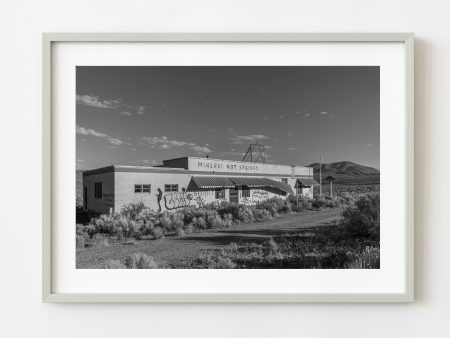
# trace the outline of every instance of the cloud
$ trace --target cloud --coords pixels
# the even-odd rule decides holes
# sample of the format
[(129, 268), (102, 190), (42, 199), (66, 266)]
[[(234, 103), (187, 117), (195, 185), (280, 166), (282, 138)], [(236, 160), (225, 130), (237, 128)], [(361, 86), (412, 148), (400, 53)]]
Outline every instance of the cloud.
[(195, 151), (196, 153), (201, 154), (205, 154), (214, 152), (206, 146), (201, 146), (196, 144), (192, 142), (179, 141), (175, 140), (170, 140), (165, 136), (160, 137), (143, 137), (142, 140), (149, 144), (152, 148), (161, 149), (168, 150), (166, 149), (186, 147), (191, 149)]
[(312, 114), (308, 113), (305, 113), (304, 116), (306, 117), (308, 117)]
[(288, 133), (287, 136), (292, 136), (293, 134), (292, 133)]
[(123, 112), (121, 112), (120, 115), (130, 116), (133, 114), (131, 112), (125, 111)]
[(319, 113), (322, 115), (327, 115), (328, 113), (323, 111)]
[(291, 147), (290, 148), (286, 148), (286, 150), (290, 151), (294, 151), (298, 149), (297, 148)]
[(108, 140), (111, 144), (115, 145), (119, 145), (123, 143), (122, 141), (116, 138), (108, 138)]
[(83, 105), (99, 108), (108, 109), (112, 108), (116, 108), (121, 105), (121, 100), (119, 99), (107, 100), (100, 100), (98, 97), (90, 95), (76, 95), (76, 102), (79, 104), (85, 104)]
[(233, 145), (234, 144), (254, 143), (258, 142), (259, 141), (268, 139), (268, 137), (264, 135), (258, 134), (244, 135), (240, 135), (236, 134), (231, 128), (231, 130), (234, 134), (230, 139)]
[(95, 137), (107, 139), (106, 140), (113, 145), (120, 145), (124, 143), (119, 139), (110, 136), (106, 134), (95, 131), (94, 129), (81, 127), (77, 125), (76, 128), (76, 132), (77, 134), (93, 136)]
[(139, 106), (137, 110), (137, 114), (139, 115), (143, 115), (145, 111), (145, 106)]
[(212, 152), (212, 150), (205, 146), (204, 147), (196, 145), (197, 146), (192, 147), (192, 149), (198, 153), (203, 154), (207, 154)]

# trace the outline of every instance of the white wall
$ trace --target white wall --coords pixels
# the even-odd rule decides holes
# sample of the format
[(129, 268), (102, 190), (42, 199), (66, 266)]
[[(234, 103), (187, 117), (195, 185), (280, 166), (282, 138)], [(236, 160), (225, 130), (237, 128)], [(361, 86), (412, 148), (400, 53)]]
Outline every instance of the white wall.
[[(227, 0), (223, 1), (208, 0), (202, 1), (137, 0), (129, 2), (116, 0), (38, 1), (2, 1), (0, 70), (1, 152), (3, 161), (0, 174), (4, 177), (0, 204), (2, 208), (1, 272), (0, 285), (1, 299), (0, 336), (7, 337), (153, 337), (329, 337), (442, 337), (449, 333), (450, 265), (450, 224), (447, 210), (450, 199), (450, 189), (445, 186), (450, 170), (450, 157), (448, 152), (450, 117), (450, 21), (448, 17), (450, 6), (446, 1), (383, 0), (373, 1), (350, 0), (296, 1)], [(41, 145), (41, 32), (118, 32), (138, 32), (372, 32), (413, 31), (417, 34), (416, 54), (416, 304), (346, 304), (234, 305), (230, 304), (192, 305), (119, 305), (83, 304), (65, 305), (41, 304)]]

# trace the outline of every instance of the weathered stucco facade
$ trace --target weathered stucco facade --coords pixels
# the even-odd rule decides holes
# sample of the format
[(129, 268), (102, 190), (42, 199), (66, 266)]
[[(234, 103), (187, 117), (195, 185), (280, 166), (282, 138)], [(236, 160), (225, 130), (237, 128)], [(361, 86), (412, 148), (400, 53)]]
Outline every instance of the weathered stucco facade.
[(276, 196), (284, 198), (291, 194), (298, 194), (312, 198), (313, 192), (312, 185), (317, 184), (313, 179), (313, 169), (308, 167), (255, 163), (192, 157), (185, 157), (176, 159), (164, 161), (162, 165), (154, 167), (120, 166), (110, 166), (83, 172), (83, 187), (84, 209), (104, 213), (115, 211), (120, 211), (125, 204), (141, 202), (151, 209), (158, 211), (173, 210), (189, 206), (198, 206), (226, 201), (242, 204), (255, 204), (263, 200)]

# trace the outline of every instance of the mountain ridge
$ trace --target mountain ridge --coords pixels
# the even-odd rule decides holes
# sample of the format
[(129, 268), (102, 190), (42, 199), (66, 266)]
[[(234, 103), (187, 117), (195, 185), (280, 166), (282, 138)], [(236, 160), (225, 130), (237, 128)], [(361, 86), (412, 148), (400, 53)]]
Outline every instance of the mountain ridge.
[[(328, 182), (327, 178), (331, 177), (334, 184), (379, 184), (380, 180), (380, 170), (368, 166), (364, 166), (350, 161), (338, 161), (340, 162), (322, 163), (322, 183)], [(306, 166), (314, 169), (314, 180), (319, 181), (319, 173), (320, 163), (313, 163)]]

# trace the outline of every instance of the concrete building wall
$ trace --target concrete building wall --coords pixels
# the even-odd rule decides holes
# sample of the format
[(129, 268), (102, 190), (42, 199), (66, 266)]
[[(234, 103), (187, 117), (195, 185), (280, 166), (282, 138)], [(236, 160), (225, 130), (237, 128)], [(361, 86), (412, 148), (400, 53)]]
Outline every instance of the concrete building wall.
[[(115, 172), (115, 200), (114, 207), (116, 211), (120, 211), (124, 204), (142, 202), (148, 207), (155, 210), (159, 209), (157, 194), (158, 192), (158, 188), (162, 190), (163, 196), (160, 202), (161, 208), (162, 210), (166, 210), (165, 203), (170, 207), (176, 203), (175, 199), (179, 200), (177, 205), (183, 204), (182, 197), (183, 189), (187, 188), (192, 175), (186, 174), (176, 174), (137, 172)], [(150, 184), (150, 193), (135, 193), (134, 188), (135, 184)], [(165, 192), (165, 185), (168, 184), (173, 185), (178, 184), (178, 192)]]
[[(82, 193), (84, 197), (84, 189), (86, 189), (86, 201), (84, 201), (85, 209), (94, 211), (102, 213), (109, 213), (114, 207), (114, 172), (107, 172), (94, 175), (83, 175), (83, 191)], [(102, 187), (102, 192), (101, 197), (97, 198), (95, 196), (95, 183), (101, 183)]]
[[(184, 172), (163, 172), (159, 169), (135, 172), (126, 167), (124, 171), (106, 168), (85, 177), (84, 184), (88, 191), (87, 209), (103, 213), (114, 211), (119, 212), (125, 204), (142, 202), (146, 206), (154, 210), (170, 211), (189, 206), (201, 206), (215, 202), (230, 201), (230, 189), (224, 189), (224, 198), (216, 198), (216, 189), (201, 189), (197, 191), (186, 191), (191, 180), (195, 174)], [(275, 196), (284, 198), (288, 195), (280, 195), (278, 190), (269, 188), (252, 188), (244, 193), (241, 187), (237, 191), (237, 202), (244, 204), (256, 204), (261, 201)], [(286, 175), (278, 177), (269, 178), (279, 182), (286, 182), (296, 194), (296, 178)], [(102, 183), (102, 198), (95, 198), (95, 183)], [(135, 185), (150, 185), (150, 192), (135, 192)], [(308, 197), (312, 197), (312, 188), (302, 188), (301, 194)], [(166, 191), (165, 185), (178, 185), (178, 191)], [(246, 175), (238, 173), (234, 177), (264, 177), (264, 175)], [(162, 191), (161, 199), (158, 203), (158, 188)], [(213, 176), (231, 176), (218, 174)]]

